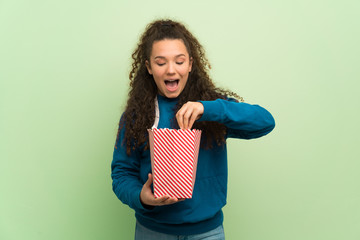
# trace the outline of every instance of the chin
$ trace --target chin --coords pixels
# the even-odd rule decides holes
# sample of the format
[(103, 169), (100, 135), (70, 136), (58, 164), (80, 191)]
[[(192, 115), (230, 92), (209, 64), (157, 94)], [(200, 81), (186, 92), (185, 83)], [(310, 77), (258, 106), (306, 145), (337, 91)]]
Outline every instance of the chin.
[(168, 93), (164, 95), (168, 98), (176, 98), (181, 94), (179, 93)]
[(176, 98), (180, 95), (181, 91), (178, 91), (181, 89), (177, 89), (177, 90), (172, 92), (165, 89), (162, 89), (162, 91), (159, 91), (159, 94), (166, 97), (167, 98)]

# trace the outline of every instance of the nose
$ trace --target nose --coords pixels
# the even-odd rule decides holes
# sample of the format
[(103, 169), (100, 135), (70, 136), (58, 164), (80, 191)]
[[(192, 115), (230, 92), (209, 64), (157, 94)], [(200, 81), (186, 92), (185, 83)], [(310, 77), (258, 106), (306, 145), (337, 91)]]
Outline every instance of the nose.
[(174, 63), (170, 63), (168, 64), (167, 73), (168, 75), (172, 75), (175, 74), (175, 67)]

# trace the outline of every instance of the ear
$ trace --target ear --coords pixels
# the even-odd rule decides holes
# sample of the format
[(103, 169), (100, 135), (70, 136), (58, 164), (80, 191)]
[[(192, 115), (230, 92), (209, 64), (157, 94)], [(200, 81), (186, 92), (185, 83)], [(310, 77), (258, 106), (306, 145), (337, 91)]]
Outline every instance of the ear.
[(193, 59), (194, 58), (190, 57), (189, 66), (189, 71), (190, 73), (192, 69)]
[(152, 75), (151, 65), (150, 64), (148, 60), (146, 60), (145, 63), (147, 69), (150, 75)]

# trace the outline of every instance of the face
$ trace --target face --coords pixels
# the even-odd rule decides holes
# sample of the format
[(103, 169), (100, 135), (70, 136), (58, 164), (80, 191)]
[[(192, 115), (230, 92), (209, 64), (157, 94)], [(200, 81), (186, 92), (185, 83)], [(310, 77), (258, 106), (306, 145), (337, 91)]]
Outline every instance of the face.
[(189, 54), (182, 40), (178, 39), (164, 39), (153, 43), (150, 59), (146, 64), (148, 71), (153, 77), (157, 86), (159, 94), (168, 98), (174, 98), (178, 97), (185, 87), (192, 65), (192, 60), (189, 56)]

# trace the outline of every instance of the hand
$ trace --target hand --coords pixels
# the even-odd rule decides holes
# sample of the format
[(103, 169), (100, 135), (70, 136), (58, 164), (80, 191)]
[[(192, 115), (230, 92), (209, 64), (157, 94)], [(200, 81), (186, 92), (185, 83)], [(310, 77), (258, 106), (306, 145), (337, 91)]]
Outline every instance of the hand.
[(202, 103), (198, 102), (191, 102), (189, 101), (182, 106), (176, 114), (176, 118), (179, 126), (182, 129), (191, 129), (195, 121), (199, 119), (202, 115), (204, 111), (204, 108)]
[(178, 199), (174, 197), (167, 196), (163, 196), (158, 198), (155, 198), (154, 194), (153, 194), (151, 189), (151, 185), (153, 181), (153, 178), (151, 173), (148, 174), (148, 179), (145, 184), (144, 184), (140, 194), (140, 200), (142, 203), (142, 204), (150, 206), (159, 206), (172, 204), (185, 200), (183, 199)]

